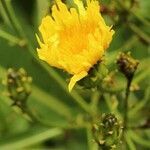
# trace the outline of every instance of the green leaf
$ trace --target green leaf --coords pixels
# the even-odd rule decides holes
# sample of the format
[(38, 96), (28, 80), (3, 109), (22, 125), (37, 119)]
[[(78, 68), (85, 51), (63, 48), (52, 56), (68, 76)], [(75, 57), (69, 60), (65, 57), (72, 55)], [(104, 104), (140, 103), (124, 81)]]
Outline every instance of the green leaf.
[(141, 145), (145, 147), (150, 148), (150, 143), (148, 139), (147, 140), (142, 137), (136, 133), (130, 130), (131, 131), (128, 131), (129, 134), (132, 139), (132, 140)]
[(35, 100), (40, 102), (41, 103), (42, 103), (57, 113), (62, 116), (64, 116), (68, 118), (71, 118), (71, 114), (70, 110), (67, 105), (64, 104), (61, 100), (62, 99), (58, 99), (54, 97), (51, 95), (49, 95), (41, 89), (37, 88), (39, 87), (33, 86), (33, 89), (31, 97), (34, 97)]
[(129, 150), (136, 150), (136, 147), (129, 134), (127, 133), (129, 132), (126, 132), (125, 137), (127, 144), (129, 148)]
[(10, 138), (6, 140), (5, 138), (5, 140), (1, 140), (0, 145), (0, 150), (18, 150), (29, 147), (29, 146), (37, 144), (46, 140), (49, 139), (56, 137), (64, 133), (63, 132), (61, 129), (57, 128), (48, 129), (38, 128), (39, 129), (34, 129), (34, 133), (33, 133), (30, 131), (26, 132), (25, 135), (20, 135), (19, 137), (19, 135), (13, 138)]
[(144, 107), (149, 100), (150, 94), (150, 86), (146, 89), (144, 97), (141, 101), (136, 104), (134, 108), (132, 108), (129, 112), (129, 116), (134, 116), (138, 111)]
[(1, 0), (0, 1), (0, 15), (2, 18), (4, 22), (5, 23), (10, 26), (11, 26), (10, 20), (9, 19), (3, 6), (3, 4)]

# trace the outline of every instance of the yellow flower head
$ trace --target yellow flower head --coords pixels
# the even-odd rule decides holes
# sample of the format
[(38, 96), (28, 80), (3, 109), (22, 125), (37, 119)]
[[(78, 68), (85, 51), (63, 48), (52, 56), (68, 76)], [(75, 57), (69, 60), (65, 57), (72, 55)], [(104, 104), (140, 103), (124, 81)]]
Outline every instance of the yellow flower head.
[(98, 1), (94, 0), (87, 0), (87, 7), (85, 8), (81, 0), (74, 0), (75, 4), (76, 4), (78, 9), (72, 8), (68, 10), (66, 5), (59, 0), (56, 0), (56, 5), (53, 5), (52, 10), (52, 16), (47, 16), (43, 19), (39, 29), (43, 39), (42, 43), (38, 37), (38, 41), (41, 47), (37, 51), (40, 59), (44, 60), (50, 65), (64, 70), (73, 75), (70, 81), (69, 86), (69, 90), (70, 92), (76, 82), (85, 77), (88, 73), (89, 69), (101, 59), (105, 51), (108, 47), (114, 33), (110, 26), (106, 26), (105, 22), (101, 15)]

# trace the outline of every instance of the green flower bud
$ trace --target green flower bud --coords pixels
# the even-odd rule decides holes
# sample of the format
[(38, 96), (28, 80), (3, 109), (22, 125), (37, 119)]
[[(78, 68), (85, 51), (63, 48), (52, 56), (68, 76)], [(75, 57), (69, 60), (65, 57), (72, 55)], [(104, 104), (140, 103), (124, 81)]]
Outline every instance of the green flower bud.
[(117, 149), (119, 146), (121, 141), (122, 131), (122, 127), (121, 122), (119, 122), (117, 118), (116, 119), (115, 115), (111, 114), (107, 114), (105, 115), (106, 114), (102, 115), (101, 121), (100, 121), (93, 125), (93, 133), (95, 140), (98, 144), (100, 148), (105, 149), (109, 149), (107, 150), (113, 149)]
[(79, 81), (78, 84), (83, 87), (88, 89), (95, 88), (100, 85), (100, 84), (105, 77), (106, 77), (108, 73), (108, 69), (106, 67), (104, 63), (100, 62), (97, 63), (97, 64), (93, 66), (94, 67), (90, 69), (88, 73), (88, 76)]
[(18, 70), (17, 70), (10, 68), (9, 67), (7, 74), (7, 84), (6, 84), (8, 92), (8, 96), (13, 100), (13, 105), (16, 105), (22, 108), (25, 104), (27, 99), (31, 92), (31, 86), (30, 84), (32, 80), (32, 78), (27, 75), (26, 71), (22, 68)]
[(106, 114), (108, 115), (104, 115), (102, 121), (103, 126), (104, 124), (104, 128), (109, 128), (109, 129), (113, 128), (113, 126), (117, 124), (117, 117), (116, 119), (115, 115), (111, 114)]

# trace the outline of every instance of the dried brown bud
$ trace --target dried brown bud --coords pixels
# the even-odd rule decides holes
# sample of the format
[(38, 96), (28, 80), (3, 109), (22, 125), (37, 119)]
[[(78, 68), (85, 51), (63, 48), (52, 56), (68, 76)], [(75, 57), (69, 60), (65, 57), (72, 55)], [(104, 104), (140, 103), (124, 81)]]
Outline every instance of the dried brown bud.
[(120, 53), (119, 57), (117, 59), (117, 63), (120, 71), (125, 75), (127, 79), (132, 79), (133, 76), (138, 66), (139, 63), (140, 62), (135, 59), (131, 57), (130, 53)]

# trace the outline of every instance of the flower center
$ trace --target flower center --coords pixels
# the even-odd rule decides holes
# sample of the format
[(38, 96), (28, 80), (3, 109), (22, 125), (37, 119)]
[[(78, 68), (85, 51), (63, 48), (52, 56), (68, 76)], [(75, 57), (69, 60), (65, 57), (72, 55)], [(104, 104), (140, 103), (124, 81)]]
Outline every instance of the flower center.
[(78, 23), (80, 24), (75, 24), (68, 26), (63, 26), (61, 30), (58, 32), (59, 38), (60, 47), (64, 50), (68, 51), (73, 54), (77, 54), (88, 48), (87, 48), (89, 43), (88, 40), (89, 40), (88, 38), (89, 34), (93, 34), (95, 29), (95, 24), (93, 27), (91, 24), (87, 23)]

